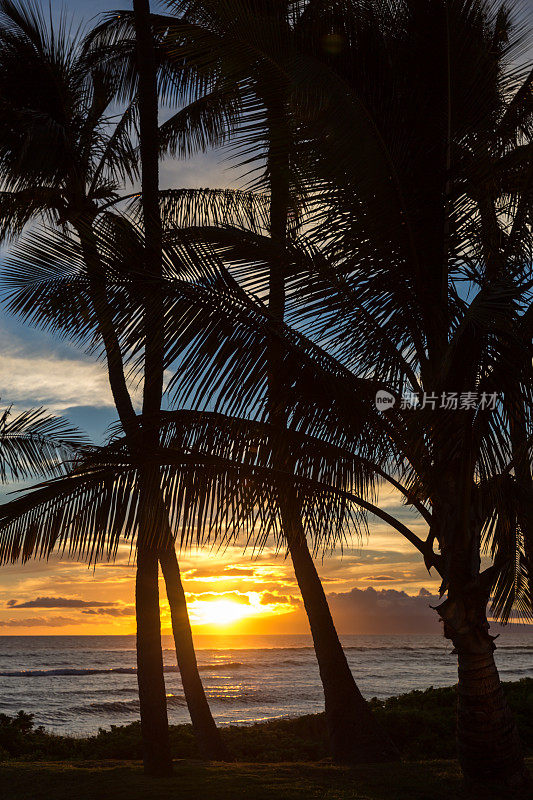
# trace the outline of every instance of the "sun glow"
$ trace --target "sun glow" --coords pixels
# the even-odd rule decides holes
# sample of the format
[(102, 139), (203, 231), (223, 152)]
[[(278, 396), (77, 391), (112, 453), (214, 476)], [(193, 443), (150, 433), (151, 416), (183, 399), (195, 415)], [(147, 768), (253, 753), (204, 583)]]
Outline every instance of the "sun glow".
[(230, 624), (246, 617), (250, 616), (250, 608), (238, 603), (228, 600), (221, 599), (216, 601), (202, 602), (197, 603), (193, 611), (196, 624), (203, 625), (203, 624), (226, 625)]
[(226, 596), (222, 594), (218, 597), (211, 594), (203, 600), (202, 595), (191, 598), (188, 604), (191, 621), (194, 626), (205, 626), (226, 627), (238, 622), (253, 618), (257, 618), (285, 613), (290, 609), (279, 603), (264, 602), (261, 595), (256, 592), (238, 593), (233, 591)]

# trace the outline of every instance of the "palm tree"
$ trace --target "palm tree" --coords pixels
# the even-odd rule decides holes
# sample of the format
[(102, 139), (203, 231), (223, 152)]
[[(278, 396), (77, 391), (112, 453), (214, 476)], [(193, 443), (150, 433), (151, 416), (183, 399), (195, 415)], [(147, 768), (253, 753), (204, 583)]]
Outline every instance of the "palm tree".
[[(297, 229), (289, 220), (298, 218), (299, 190), (298, 138), (296, 124), (291, 120), (285, 67), (294, 57), (301, 26), (307, 27), (306, 16), (286, 1), (245, 3), (212, 1), (207, 3), (169, 2), (176, 17), (153, 16), (157, 34), (161, 89), (165, 98), (176, 101), (186, 98), (193, 100), (161, 126), (161, 145), (173, 154), (186, 155), (195, 150), (227, 142), (238, 147), (238, 154), (246, 153), (246, 164), (265, 161), (255, 185), (266, 190), (270, 199), (269, 220), (265, 231), (278, 251), (277, 263), (271, 263), (268, 292), (270, 313), (277, 324), (283, 322), (285, 307), (286, 259), (284, 255), (288, 239)], [(325, 695), (325, 707), (332, 753), (336, 761), (352, 763), (395, 758), (397, 753), (373, 717), (354, 680), (334, 626), (325, 595), (308, 546), (295, 498), (290, 499), (282, 512), (285, 536), (310, 624)], [(132, 91), (130, 84), (133, 69), (127, 65), (132, 53), (131, 14), (120, 12), (94, 31), (90, 38), (104, 54), (104, 65), (121, 80), (124, 92)], [(287, 412), (282, 401), (288, 387), (278, 380), (279, 352), (274, 340), (270, 355), (268, 417), (276, 428), (286, 425)]]
[[(262, 342), (275, 335), (288, 365), (291, 428), (320, 436), (373, 465), (376, 475), (395, 485), (429, 528), (427, 538), (401, 530), (442, 579), (443, 602), (437, 610), (459, 658), (458, 742), (461, 765), (468, 781), (526, 793), (527, 777), (515, 727), (500, 686), (486, 609), (492, 595), (494, 614), (506, 621), (513, 606), (530, 615), (531, 385), (531, 77), (511, 66), (517, 46), (509, 10), (483, 2), (437, 0), (430, 4), (327, 4), (302, 38), (300, 63), (284, 64), (306, 148), (305, 175), (313, 201), (306, 236), (283, 251), (290, 262), (287, 300), (292, 330), (258, 307), (258, 318), (248, 315), (249, 335)], [(230, 232), (196, 230), (194, 236), (216, 244), (228, 267), (243, 274), (243, 258), (258, 269), (250, 283), (260, 299), (268, 289), (264, 263), (278, 264), (272, 244)], [(239, 358), (225, 370), (223, 388), (233, 409), (245, 405), (254, 373), (255, 397), (268, 398), (266, 368), (257, 370), (257, 349)], [(384, 389), (397, 403), (387, 414), (375, 414), (359, 400)], [(415, 408), (400, 402), (404, 393), (426, 394), (426, 402)], [(491, 559), (491, 567), (482, 569), (481, 552)], [(484, 408), (476, 408), (472, 395), (484, 400)], [(260, 319), (270, 322), (270, 333), (259, 325)], [(225, 334), (238, 343), (238, 329)], [(330, 377), (329, 392), (324, 391), (325, 374)]]
[[(331, 442), (357, 454), (360, 443), (361, 419), (349, 405), (349, 392), (385, 390), (397, 402), (378, 425), (369, 416), (367, 434), (373, 436), (376, 452), (369, 457), (382, 472), (387, 462), (407, 501), (428, 525), (428, 538), (410, 537), (429, 567), (441, 575), (444, 600), (437, 610), (458, 657), (458, 749), (466, 780), (526, 794), (528, 781), (515, 725), (505, 701), (494, 660), (495, 641), (489, 632), (486, 607), (492, 595), (494, 614), (506, 621), (514, 605), (524, 614), (531, 614), (531, 349), (531, 75), (510, 66), (518, 46), (509, 9), (484, 2), (437, 0), (429, 4), (326, 4), (320, 24), (310, 27), (301, 51), (316, 64), (307, 84), (300, 65), (287, 73), (299, 90), (292, 95), (307, 141), (307, 178), (315, 191), (307, 247), (293, 257), (292, 275), (305, 263), (291, 283), (288, 299), (293, 325), (317, 345), (316, 367), (331, 369), (330, 402), (317, 413), (318, 395), (293, 406), (292, 416), (307, 434), (327, 431)], [(419, 408), (400, 402), (404, 394), (426, 395)], [(491, 558), (491, 566), (482, 569), (481, 552)], [(328, 36), (338, 44), (323, 50)], [(388, 461), (375, 458), (389, 449)], [(322, 257), (309, 257), (319, 247)]]
[[(158, 105), (155, 55), (149, 13), (149, 0), (133, 0), (136, 40), (136, 52), (139, 80), (138, 88), (140, 157), (141, 161), (141, 190), (145, 244), (143, 256), (145, 295), (143, 306), (144, 338), (144, 377), (142, 410), (143, 421), (136, 445), (152, 453), (159, 443), (159, 428), (152, 420), (160, 412), (163, 388), (163, 326), (161, 297), (162, 253), (162, 230), (158, 196), (159, 185), (158, 158)], [(164, 516), (156, 510), (160, 492), (160, 478), (157, 470), (149, 467), (140, 473), (139, 510), (140, 517), (137, 550), (136, 606), (139, 610), (137, 641), (138, 684), (146, 770), (155, 775), (162, 775), (171, 771), (171, 765), (160, 627), (158, 573), (159, 564), (158, 549), (151, 531), (155, 523), (161, 525)]]
[[(113, 84), (80, 53), (80, 37), (69, 40), (64, 21), (57, 32), (48, 29), (37, 9), (23, 9), (7, 0), (2, 5), (1, 59), (2, 63), (2, 112), (5, 120), (0, 147), (0, 158), (3, 186), (0, 202), (3, 237), (14, 236), (21, 232), (26, 223), (39, 216), (62, 226), (71, 226), (78, 234), (82, 257), (88, 267), (89, 292), (85, 299), (87, 305), (69, 333), (83, 340), (87, 330), (87, 314), (96, 316), (97, 339), (104, 346), (113, 398), (123, 426), (137, 446), (142, 431), (127, 386), (120, 343), (114, 325), (113, 313), (105, 293), (105, 277), (102, 272), (94, 230), (95, 220), (122, 199), (119, 191), (121, 183), (135, 180), (137, 173), (137, 157), (129, 136), (136, 114), (136, 100), (132, 101), (117, 121), (108, 115), (114, 93)], [(174, 550), (167, 544), (160, 554), (170, 604), (179, 665), (194, 726), (206, 755), (216, 758), (227, 757), (209, 710), (197, 668), (184, 594)], [(147, 756), (147, 770), (169, 770), (170, 760), (167, 738), (166, 707), (161, 660), (154, 645), (155, 599), (152, 580), (152, 609), (148, 620), (139, 619), (140, 648), (145, 627), (152, 623), (152, 634), (147, 636), (146, 650), (156, 656), (147, 684), (159, 687), (159, 741), (152, 746), (152, 757)], [(141, 703), (142, 717), (153, 717), (154, 702)], [(145, 665), (150, 659), (141, 655), (140, 680), (145, 673)], [(137, 571), (143, 570), (145, 559), (141, 558)], [(146, 606), (139, 600), (139, 616)], [(146, 387), (155, 385), (149, 375)]]

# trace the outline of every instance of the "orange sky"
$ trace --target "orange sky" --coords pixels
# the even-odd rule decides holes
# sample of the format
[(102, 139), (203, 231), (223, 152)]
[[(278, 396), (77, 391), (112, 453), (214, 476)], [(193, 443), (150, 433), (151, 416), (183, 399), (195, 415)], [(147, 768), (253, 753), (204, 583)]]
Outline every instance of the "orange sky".
[[(125, 547), (114, 564), (99, 564), (95, 569), (64, 559), (4, 567), (0, 573), (0, 635), (101, 634), (134, 633), (134, 567), (129, 561), (129, 548)], [(220, 552), (206, 550), (181, 553), (180, 562), (194, 632), (207, 634), (226, 633), (308, 633), (307, 622), (290, 561), (268, 546), (261, 554), (253, 556), (236, 545)], [(352, 589), (399, 590), (413, 596), (425, 589), (435, 592), (439, 581), (429, 576), (417, 552), (398, 534), (377, 520), (371, 526), (370, 538), (362, 543), (354, 542), (333, 554), (316, 561), (327, 594), (339, 599), (332, 609), (341, 633), (368, 632), (368, 624), (345, 600)], [(167, 604), (162, 602), (163, 631), (169, 632), (169, 613)], [(394, 498), (389, 496), (381, 502), (405, 516), (405, 510), (398, 507)], [(341, 605), (346, 609), (341, 615), (335, 608)], [(372, 595), (379, 607), (380, 597)], [(161, 581), (161, 594), (164, 598), (164, 586)]]
[[(128, 563), (129, 550), (122, 551), (115, 565), (98, 565), (95, 572), (84, 565), (56, 559), (46, 562), (0, 568), (0, 634), (113, 634), (134, 632), (134, 567)], [(307, 622), (290, 563), (268, 547), (255, 559), (235, 545), (222, 553), (205, 552), (181, 554), (180, 561), (195, 633), (308, 633)], [(107, 427), (116, 417), (104, 367), (61, 338), (35, 331), (4, 314), (0, 322), (3, 355), (0, 361), (0, 397), (19, 409), (43, 406), (80, 426), (96, 441), (101, 441)], [(422, 590), (437, 591), (438, 581), (427, 573), (419, 555), (401, 536), (380, 522), (372, 522), (369, 539), (360, 549), (354, 543), (317, 564), (340, 633), (398, 631), (399, 620), (415, 608), (427, 611), (430, 603)], [(248, 179), (241, 170), (229, 171), (225, 154), (210, 153), (185, 160), (166, 159), (161, 165), (161, 188), (216, 186), (241, 189)], [(76, 22), (93, 19), (95, 14), (114, 7), (110, 0), (70, 0), (68, 7)], [(406, 520), (410, 517), (391, 494), (379, 503)], [(168, 607), (162, 607), (164, 629), (168, 632)], [(424, 526), (410, 520), (411, 527), (423, 536)], [(52, 0), (51, 5), (54, 12), (65, 3)], [(431, 624), (439, 631), (436, 615), (431, 611)]]

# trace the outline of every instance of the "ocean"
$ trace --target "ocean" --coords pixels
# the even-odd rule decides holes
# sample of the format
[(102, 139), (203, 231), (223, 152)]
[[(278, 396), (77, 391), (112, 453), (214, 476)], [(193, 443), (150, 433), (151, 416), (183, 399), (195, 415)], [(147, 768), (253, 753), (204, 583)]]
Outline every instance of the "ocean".
[[(0, 636), (0, 713), (14, 714), (20, 710), (34, 713), (35, 722), (54, 732), (81, 736), (95, 733), (98, 729), (131, 722), (139, 716), (135, 667), (135, 639), (131, 636)], [(219, 724), (243, 723), (323, 711), (323, 698), (316, 661), (309, 636), (236, 636), (195, 636), (199, 666), (213, 713)], [(343, 636), (342, 640), (354, 677), (365, 697), (383, 698), (416, 689), (449, 685), (456, 683), (456, 664), (450, 643), (438, 635)], [(533, 629), (523, 628), (505, 629), (497, 643), (496, 659), (502, 680), (515, 680), (533, 674)], [(164, 636), (165, 676), (170, 723), (189, 722), (171, 637)]]

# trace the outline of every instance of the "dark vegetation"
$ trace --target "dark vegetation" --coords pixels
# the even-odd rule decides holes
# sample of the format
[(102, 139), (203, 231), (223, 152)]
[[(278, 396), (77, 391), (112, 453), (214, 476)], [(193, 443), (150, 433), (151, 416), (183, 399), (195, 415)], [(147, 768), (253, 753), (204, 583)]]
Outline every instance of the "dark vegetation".
[[(455, 758), (455, 715), (456, 687), (420, 690), (382, 700), (374, 698), (370, 704), (381, 725), (399, 749), (404, 760), (419, 760), (422, 753), (425, 760)], [(65, 760), (138, 760), (143, 758), (139, 722), (99, 731), (97, 735), (85, 738), (78, 738), (54, 735), (34, 725), (32, 715), (21, 711), (16, 717), (0, 715), (0, 756), (1, 760), (18, 759), (34, 761)], [(317, 714), (288, 719), (277, 719), (250, 725), (232, 725), (221, 729), (223, 738), (238, 762), (316, 762), (329, 758), (324, 714)], [(505, 694), (516, 718), (526, 753), (533, 756), (533, 678), (525, 678), (519, 681), (504, 684)], [(199, 759), (200, 755), (191, 725), (185, 724), (170, 727), (172, 756), (177, 759)]]
[[(326, 764), (309, 763), (268, 765), (264, 764), (209, 764), (205, 762), (180, 762), (174, 764), (174, 777), (154, 780), (144, 776), (139, 765), (133, 762), (78, 762), (0, 763), (0, 782), (3, 800), (71, 800), (94, 800), (100, 798), (119, 800), (160, 800), (167, 797), (178, 797), (182, 800), (275, 800), (312, 800), (319, 797), (327, 800), (448, 800), (465, 797), (461, 787), (459, 769), (454, 762), (436, 762), (370, 765), (352, 769)], [(489, 800), (486, 793), (482, 800)]]

